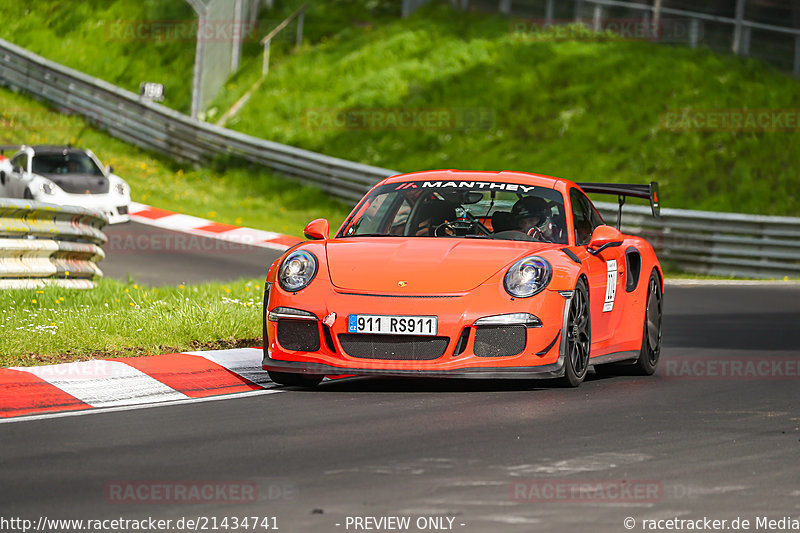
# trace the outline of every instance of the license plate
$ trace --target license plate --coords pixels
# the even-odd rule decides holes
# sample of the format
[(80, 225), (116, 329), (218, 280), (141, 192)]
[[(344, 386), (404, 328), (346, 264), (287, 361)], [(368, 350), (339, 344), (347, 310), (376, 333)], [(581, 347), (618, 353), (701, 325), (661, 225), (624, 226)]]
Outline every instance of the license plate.
[(348, 333), (365, 333), (399, 335), (420, 335), (435, 336), (437, 332), (437, 316), (403, 316), (381, 315), (361, 315), (351, 314), (348, 318)]

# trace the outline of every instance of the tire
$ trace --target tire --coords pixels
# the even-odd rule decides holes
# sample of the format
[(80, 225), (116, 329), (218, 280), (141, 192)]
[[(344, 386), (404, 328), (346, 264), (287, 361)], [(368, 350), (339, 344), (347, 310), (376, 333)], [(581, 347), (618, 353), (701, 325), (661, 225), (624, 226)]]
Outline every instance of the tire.
[(23, 198), (27, 200), (32, 200), (34, 199), (32, 194), (30, 190), (27, 188), (26, 188), (23, 195)]
[(286, 373), (282, 372), (268, 371), (270, 379), (275, 383), (285, 386), (312, 388), (318, 385), (322, 380), (324, 376), (316, 375), (310, 375), (295, 373)]
[(658, 271), (654, 268), (651, 273), (648, 284), (648, 291), (646, 304), (641, 348), (639, 356), (632, 368), (633, 373), (637, 375), (652, 375), (656, 370), (660, 355), (662, 340), (662, 327), (663, 295), (660, 278)]
[(587, 286), (584, 279), (580, 278), (573, 293), (568, 314), (566, 342), (567, 342), (566, 355), (564, 363), (564, 376), (558, 379), (556, 383), (561, 386), (574, 388), (579, 386), (586, 376), (589, 366), (591, 346), (591, 320)]

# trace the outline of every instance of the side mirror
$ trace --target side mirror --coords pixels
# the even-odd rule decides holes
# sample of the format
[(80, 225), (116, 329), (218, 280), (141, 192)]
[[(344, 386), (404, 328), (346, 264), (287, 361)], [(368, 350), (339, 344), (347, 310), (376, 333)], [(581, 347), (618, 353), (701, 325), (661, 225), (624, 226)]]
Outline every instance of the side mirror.
[(601, 225), (596, 228), (592, 234), (587, 250), (591, 254), (596, 255), (607, 248), (620, 246), (624, 240), (623, 234), (616, 228), (606, 225)]
[(305, 227), (304, 232), (305, 237), (311, 240), (327, 240), (329, 237), (329, 223), (326, 219), (320, 218), (322, 219), (316, 219), (312, 221)]
[(108, 165), (107, 168), (107, 174), (113, 174), (114, 172), (114, 167), (112, 165)]
[(21, 174), (23, 173), (23, 171), (22, 167), (17, 165), (13, 167), (12, 171), (16, 173)]

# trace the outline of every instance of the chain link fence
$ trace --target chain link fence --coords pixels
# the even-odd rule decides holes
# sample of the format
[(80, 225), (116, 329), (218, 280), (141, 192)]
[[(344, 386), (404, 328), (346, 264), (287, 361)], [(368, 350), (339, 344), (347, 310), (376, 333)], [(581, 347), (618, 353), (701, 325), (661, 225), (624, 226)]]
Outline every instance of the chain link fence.
[[(483, 12), (498, 12), (513, 18), (530, 20), (538, 28), (548, 25), (582, 23), (596, 31), (607, 30), (634, 38), (669, 44), (679, 44), (694, 47), (704, 46), (716, 52), (733, 53), (766, 61), (781, 69), (793, 72), (795, 77), (800, 77), (800, 0), (651, 0), (644, 2), (617, 0), (450, 0), (455, 7)], [(407, 16), (428, 0), (403, 0), (403, 15)]]

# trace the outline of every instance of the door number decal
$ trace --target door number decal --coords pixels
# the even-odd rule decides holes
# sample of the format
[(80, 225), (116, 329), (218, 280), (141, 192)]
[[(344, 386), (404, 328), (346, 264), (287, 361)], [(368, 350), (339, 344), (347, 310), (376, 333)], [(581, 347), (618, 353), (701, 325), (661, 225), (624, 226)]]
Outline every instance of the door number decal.
[(605, 299), (603, 310), (603, 312), (607, 312), (612, 311), (615, 299), (618, 273), (617, 270), (617, 264), (616, 260), (607, 260), (607, 283)]

